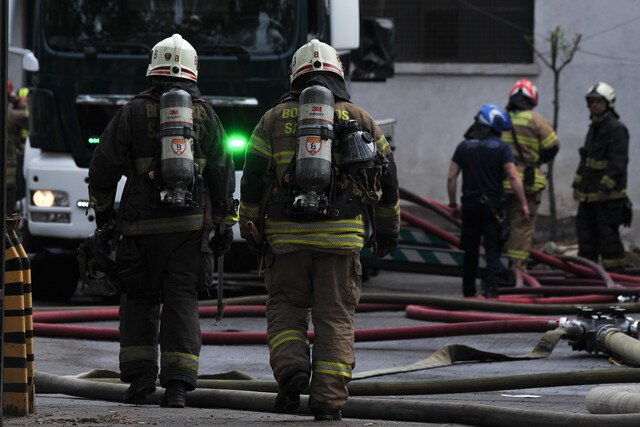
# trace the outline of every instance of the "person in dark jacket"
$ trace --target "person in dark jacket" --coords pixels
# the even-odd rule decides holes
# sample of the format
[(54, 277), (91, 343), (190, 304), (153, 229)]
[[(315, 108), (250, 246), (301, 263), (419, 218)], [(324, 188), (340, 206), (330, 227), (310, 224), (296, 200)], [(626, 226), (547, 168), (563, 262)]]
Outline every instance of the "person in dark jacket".
[[(485, 104), (476, 115), (474, 124), (467, 130), (464, 136), (465, 140), (458, 144), (450, 164), (447, 183), (449, 202), (453, 216), (462, 218), (462, 229), (460, 247), (464, 250), (463, 269), (463, 296), (472, 297), (476, 295), (476, 280), (478, 269), (479, 246), (482, 238), (485, 250), (486, 264), (483, 295), (487, 298), (497, 298), (500, 272), (500, 256), (504, 241), (501, 237), (501, 222), (504, 218), (503, 202), (504, 198), (503, 178), (507, 177), (520, 203), (523, 221), (529, 220), (529, 211), (521, 181), (515, 165), (513, 153), (508, 143), (500, 139), (502, 132), (510, 129), (512, 125), (508, 113), (497, 104)], [(463, 176), (462, 187), (461, 210), (456, 201), (457, 178), (461, 171)]]
[(627, 193), (627, 173), (629, 141), (629, 134), (625, 125), (621, 122), (615, 108), (616, 96), (613, 88), (605, 82), (600, 82), (588, 89), (586, 99), (591, 115), (591, 122), (586, 138), (584, 146), (580, 148), (580, 163), (577, 169), (572, 186), (574, 199), (580, 202), (576, 219), (576, 229), (579, 247), (579, 256), (598, 262), (600, 257), (604, 268), (613, 272), (622, 270), (626, 264), (624, 248), (620, 239), (619, 228), (624, 222), (625, 207), (628, 202)]
[[(118, 111), (101, 136), (89, 167), (89, 191), (98, 229), (115, 228), (113, 239), (117, 241), (116, 264), (121, 291), (120, 322), (120, 379), (131, 384), (124, 396), (124, 402), (139, 404), (146, 402), (148, 395), (155, 391), (159, 371), (159, 383), (165, 390), (159, 405), (167, 407), (184, 407), (186, 392), (195, 389), (201, 345), (198, 293), (212, 285), (212, 258), (228, 251), (232, 238), (231, 226), (238, 220), (232, 196), (235, 185), (231, 156), (227, 149), (225, 132), (211, 106), (201, 98), (197, 83), (197, 52), (178, 33), (158, 43), (151, 51), (147, 74), (150, 78), (150, 87), (132, 99)], [(116, 220), (114, 218), (114, 202), (118, 183), (123, 175), (128, 176)], [(161, 108), (167, 94), (182, 100), (182, 104)], [(224, 219), (225, 226), (210, 240), (211, 229)], [(166, 133), (166, 126), (178, 125), (178, 133)], [(184, 189), (177, 179), (183, 172), (187, 185)], [(179, 174), (168, 165), (185, 165)], [(158, 369), (158, 343), (160, 347), (160, 365)]]

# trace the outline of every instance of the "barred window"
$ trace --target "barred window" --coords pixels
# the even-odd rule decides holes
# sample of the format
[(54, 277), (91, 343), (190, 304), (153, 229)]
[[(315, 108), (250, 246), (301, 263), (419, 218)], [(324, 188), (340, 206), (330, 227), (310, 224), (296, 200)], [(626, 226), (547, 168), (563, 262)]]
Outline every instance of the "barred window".
[(524, 37), (533, 33), (534, 0), (368, 0), (361, 3), (361, 17), (391, 17), (395, 22), (396, 62), (412, 62), (513, 63), (533, 63), (533, 51)]

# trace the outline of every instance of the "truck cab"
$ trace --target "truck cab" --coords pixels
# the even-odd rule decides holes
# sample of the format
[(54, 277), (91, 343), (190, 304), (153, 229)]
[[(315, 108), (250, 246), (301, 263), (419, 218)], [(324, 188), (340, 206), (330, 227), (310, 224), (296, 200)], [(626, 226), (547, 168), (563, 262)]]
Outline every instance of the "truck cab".
[[(314, 37), (330, 42), (341, 54), (357, 47), (359, 39), (358, 0), (222, 0), (205, 2), (164, 0), (127, 2), (96, 0), (43, 0), (36, 2), (30, 26), (33, 30), (31, 49), (39, 61), (39, 69), (31, 75), (29, 91), (30, 131), (25, 150), (24, 164), (26, 191), (23, 207), (26, 225), (23, 243), (31, 258), (35, 297), (67, 299), (75, 293), (78, 280), (75, 256), (78, 244), (95, 230), (95, 218), (88, 201), (88, 167), (101, 133), (119, 108), (135, 95), (148, 87), (146, 73), (149, 52), (156, 42), (178, 32), (196, 48), (200, 64), (198, 85), (204, 98), (209, 101), (220, 118), (234, 152), (238, 198), (240, 177), (246, 144), (254, 127), (265, 112), (289, 90), (289, 64), (296, 49)], [(124, 177), (119, 186), (119, 198), (124, 182)]]

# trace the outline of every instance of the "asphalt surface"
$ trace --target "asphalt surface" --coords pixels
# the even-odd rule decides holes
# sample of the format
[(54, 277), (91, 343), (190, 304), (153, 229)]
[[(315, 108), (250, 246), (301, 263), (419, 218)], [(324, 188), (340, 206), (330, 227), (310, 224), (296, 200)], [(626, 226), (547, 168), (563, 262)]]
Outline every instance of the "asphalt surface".
[[(298, 426), (317, 425), (306, 411), (305, 398), (299, 414), (277, 414), (259, 402), (271, 402), (275, 394), (262, 392), (246, 399), (246, 408), (236, 408), (223, 396), (211, 398), (206, 405), (212, 407), (188, 407), (184, 409), (161, 408), (156, 405), (131, 405), (108, 400), (92, 399), (58, 393), (46, 394), (39, 392), (37, 376), (35, 413), (25, 417), (3, 417), (3, 424), (10, 426), (37, 425), (115, 425), (210, 426), (283, 425)], [(588, 414), (584, 396), (597, 385), (564, 385), (560, 384), (553, 387), (532, 387), (526, 384), (502, 390), (440, 394), (365, 396), (352, 397), (347, 405), (362, 402), (371, 407), (371, 411), (346, 411), (340, 425), (353, 426), (471, 425), (455, 422), (460, 411), (475, 411), (479, 408), (522, 411), (521, 416), (526, 417), (536, 413), (567, 414)], [(543, 332), (510, 332), (497, 334), (462, 335), (412, 339), (387, 339), (379, 341), (356, 342), (357, 365), (354, 374), (377, 369), (402, 366), (424, 359), (448, 345), (463, 344), (480, 350), (513, 356), (528, 354), (542, 337)], [(612, 363), (606, 355), (575, 351), (562, 339), (548, 357), (535, 360), (500, 362), (463, 362), (444, 367), (390, 375), (357, 381), (406, 382), (422, 380), (456, 379), (460, 380), (530, 374), (557, 374), (560, 379), (566, 371), (619, 370), (626, 366)], [(40, 337), (35, 335), (35, 371), (64, 376), (74, 376), (96, 369), (118, 372), (118, 342), (109, 341)], [(268, 361), (268, 346), (252, 345), (204, 345), (200, 358), (200, 374), (220, 374), (238, 371), (258, 380), (273, 380)], [(363, 293), (410, 293), (414, 295), (461, 297), (461, 278), (382, 271), (363, 284)], [(356, 329), (384, 328), (442, 324), (409, 318), (403, 310), (360, 312), (356, 314)], [(452, 423), (426, 414), (421, 422), (398, 421), (393, 419), (396, 406), (408, 401), (418, 401), (431, 405), (450, 405)], [(227, 317), (216, 327), (212, 318), (201, 318), (202, 331), (218, 331), (264, 332), (267, 326), (264, 317)], [(52, 307), (45, 302), (35, 302), (35, 312), (51, 309), (79, 309), (78, 304), (98, 309), (95, 302), (79, 300), (72, 307)], [(100, 321), (75, 325), (117, 328), (117, 321)], [(376, 409), (385, 411), (390, 419), (375, 419)], [(260, 286), (243, 292), (263, 293)], [(379, 407), (365, 399), (381, 399)], [(253, 403), (258, 404), (258, 409), (250, 409)]]

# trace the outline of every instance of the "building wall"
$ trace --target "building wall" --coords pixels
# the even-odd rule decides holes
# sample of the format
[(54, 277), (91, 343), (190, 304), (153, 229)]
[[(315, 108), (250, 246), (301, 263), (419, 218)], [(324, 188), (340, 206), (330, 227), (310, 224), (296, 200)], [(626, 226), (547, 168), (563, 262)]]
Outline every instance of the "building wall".
[[(553, 73), (537, 57), (534, 64), (525, 65), (505, 64), (396, 64), (396, 75), (384, 83), (350, 82), (349, 87), (353, 100), (369, 110), (376, 119), (391, 117), (398, 119), (394, 134), (400, 185), (406, 189), (442, 202), (447, 202), (446, 177), (450, 160), (454, 149), (481, 106), (487, 102), (506, 106), (508, 92), (517, 80), (524, 77), (533, 81), (539, 89), (540, 101), (536, 110), (552, 123), (553, 117)], [(559, 26), (569, 41), (577, 34), (583, 34), (580, 49), (560, 74), (559, 121), (557, 131), (562, 147), (555, 161), (554, 174), (558, 217), (565, 218), (574, 215), (577, 209), (577, 202), (573, 201), (571, 185), (579, 160), (578, 149), (583, 143), (589, 124), (589, 115), (584, 97), (589, 87), (599, 81), (605, 81), (613, 86), (617, 94), (617, 110), (630, 132), (629, 196), (635, 203), (635, 224), (629, 229), (621, 229), (625, 239), (640, 245), (640, 156), (640, 102), (639, 68), (640, 64), (640, 2), (633, 0), (536, 0), (535, 5), (535, 47), (548, 56), (549, 50), (548, 35)], [(547, 191), (540, 211), (541, 215), (549, 215)]]

